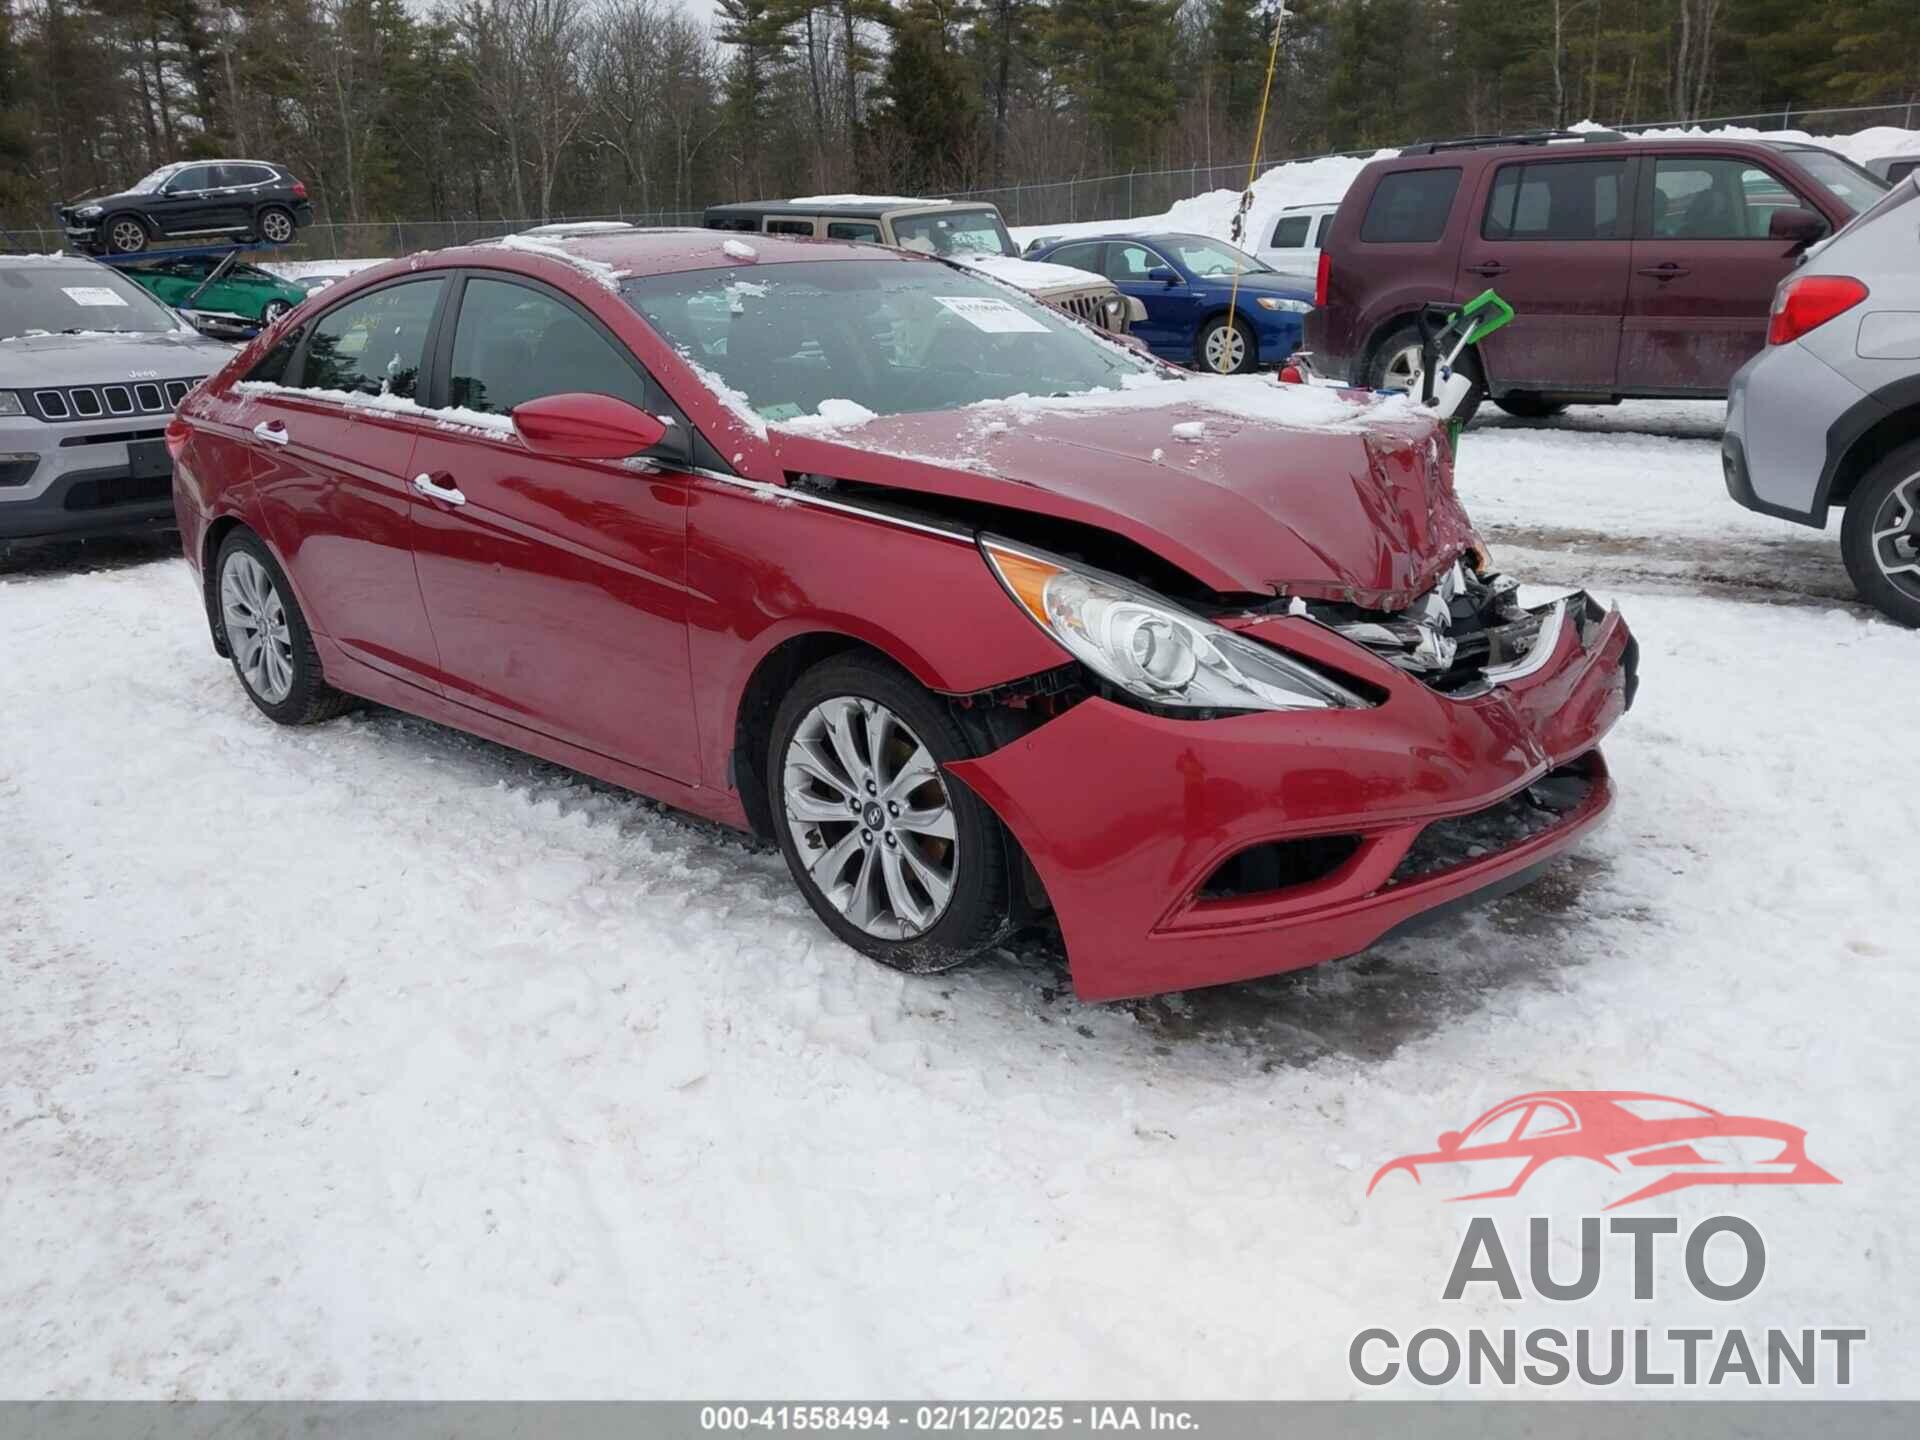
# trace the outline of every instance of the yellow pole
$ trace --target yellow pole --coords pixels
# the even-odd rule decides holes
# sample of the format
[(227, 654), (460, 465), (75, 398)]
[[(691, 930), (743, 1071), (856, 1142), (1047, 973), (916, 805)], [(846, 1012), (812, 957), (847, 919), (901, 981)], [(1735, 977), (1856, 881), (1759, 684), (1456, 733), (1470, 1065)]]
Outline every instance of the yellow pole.
[[(1251, 190), (1257, 174), (1279, 44), (1287, 12), (1283, 1), (1275, 18), (1274, 30), (1246, 186), (1241, 199), (1240, 218), (1244, 218), (1251, 205)], [(1234, 271), (1230, 291), (1229, 325), (1237, 323), (1237, 291), (1241, 274), (1240, 245), (1235, 245)], [(1223, 347), (1221, 363), (1216, 363), (1216, 370), (1226, 374), (1231, 364), (1230, 346)], [(1242, 228), (1240, 239), (1246, 238)]]

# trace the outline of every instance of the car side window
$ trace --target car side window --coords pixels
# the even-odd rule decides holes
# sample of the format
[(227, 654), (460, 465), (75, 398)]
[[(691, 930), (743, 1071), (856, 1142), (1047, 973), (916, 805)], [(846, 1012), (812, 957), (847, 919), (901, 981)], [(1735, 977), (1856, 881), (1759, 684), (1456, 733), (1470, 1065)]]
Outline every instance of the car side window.
[(416, 398), (426, 341), (445, 280), (435, 277), (383, 287), (349, 300), (316, 319), (299, 370), (298, 388)]
[(1100, 244), (1083, 244), (1064, 247), (1052, 253), (1045, 262), (1080, 269), (1096, 274), (1103, 274)]
[(1520, 1139), (1530, 1139), (1575, 1129), (1571, 1115), (1559, 1106), (1550, 1104), (1538, 1104), (1533, 1107), (1519, 1135)]
[(305, 337), (306, 327), (302, 325), (290, 329), (252, 368), (245, 377), (248, 381), (281, 384), (285, 384), (291, 360)]
[(808, 219), (790, 219), (770, 218), (765, 222), (764, 233), (792, 235), (810, 237), (815, 234), (815, 221)]
[(878, 224), (863, 222), (835, 221), (829, 223), (827, 229), (828, 238), (841, 240), (878, 242), (882, 238)]
[(1396, 171), (1382, 177), (1370, 199), (1359, 237), (1363, 243), (1433, 243), (1445, 233), (1448, 217), (1461, 180), (1461, 170), (1456, 167)]
[(1920, 160), (1895, 160), (1889, 164), (1886, 178), (1891, 183), (1896, 183), (1912, 174), (1920, 165)]
[(468, 281), (461, 300), (453, 350), (449, 395), (452, 406), (486, 413), (507, 414), (526, 401), (560, 393), (587, 392), (608, 395), (647, 410), (649, 404), (646, 381), (630, 360), (572, 307), (526, 285), (476, 277)]
[(1464, 1138), (1463, 1144), (1473, 1146), (1501, 1144), (1514, 1138), (1522, 1120), (1527, 1113), (1527, 1107), (1520, 1106), (1494, 1114), (1474, 1127)]
[(1289, 215), (1281, 218), (1275, 228), (1271, 244), (1273, 248), (1299, 248), (1305, 245), (1312, 221), (1309, 215)]
[(1334, 218), (1331, 212), (1320, 217), (1317, 225), (1313, 242), (1314, 247), (1324, 249), (1326, 244), (1329, 230)]
[(1659, 157), (1654, 164), (1650, 233), (1659, 238), (1718, 240), (1768, 238), (1768, 228), (1774, 211), (1803, 206), (1804, 201), (1781, 180), (1761, 168), (1736, 158), (1684, 157)]
[(1167, 267), (1167, 262), (1154, 252), (1141, 245), (1122, 243), (1108, 243), (1105, 274), (1118, 283), (1141, 283), (1145, 281), (1150, 270)]
[(167, 193), (173, 194), (203, 190), (214, 187), (214, 167), (206, 165), (194, 165), (177, 172), (167, 184)]
[(1629, 232), (1624, 193), (1628, 163), (1623, 159), (1512, 163), (1498, 169), (1482, 226), (1482, 237), (1491, 240), (1541, 240), (1568, 241), (1624, 238)]

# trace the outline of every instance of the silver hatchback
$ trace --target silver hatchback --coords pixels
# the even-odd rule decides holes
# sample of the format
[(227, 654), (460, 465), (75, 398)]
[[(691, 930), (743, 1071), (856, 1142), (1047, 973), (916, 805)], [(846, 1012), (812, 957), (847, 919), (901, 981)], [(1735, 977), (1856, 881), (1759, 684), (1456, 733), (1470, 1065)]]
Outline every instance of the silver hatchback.
[(1728, 491), (1740, 505), (1779, 518), (1824, 529), (1831, 506), (1845, 506), (1840, 542), (1849, 574), (1862, 597), (1895, 620), (1920, 628), (1920, 173), (1897, 183), (1879, 203), (1812, 250), (1775, 293), (1767, 346), (1734, 376), (1721, 455)]

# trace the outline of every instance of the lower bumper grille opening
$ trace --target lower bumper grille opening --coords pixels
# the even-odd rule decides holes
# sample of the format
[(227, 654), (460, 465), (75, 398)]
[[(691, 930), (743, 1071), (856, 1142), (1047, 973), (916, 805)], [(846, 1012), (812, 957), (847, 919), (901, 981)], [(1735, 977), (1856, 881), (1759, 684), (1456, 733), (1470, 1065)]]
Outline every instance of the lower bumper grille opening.
[(65, 508), (73, 512), (171, 499), (171, 476), (155, 477), (107, 477), (78, 481), (69, 488), (63, 502)]
[(1479, 812), (1434, 822), (1423, 829), (1387, 883), (1389, 887), (1432, 876), (1513, 847), (1559, 826), (1585, 803), (1595, 783), (1585, 763), (1578, 761), (1553, 771), (1506, 800)]
[(1199, 898), (1204, 901), (1283, 892), (1322, 880), (1343, 866), (1358, 851), (1362, 838), (1356, 834), (1339, 834), (1263, 843), (1240, 851), (1217, 867), (1200, 889)]

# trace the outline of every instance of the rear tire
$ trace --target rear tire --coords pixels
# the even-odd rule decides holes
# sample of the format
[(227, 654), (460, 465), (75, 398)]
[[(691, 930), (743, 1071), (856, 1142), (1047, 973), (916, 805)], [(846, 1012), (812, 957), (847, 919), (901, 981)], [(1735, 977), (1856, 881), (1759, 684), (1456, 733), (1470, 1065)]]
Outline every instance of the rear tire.
[[(1410, 394), (1419, 400), (1424, 369), (1419, 328), (1416, 322), (1410, 320), (1399, 325), (1389, 332), (1374, 349), (1365, 369), (1364, 380), (1371, 389)], [(1484, 385), (1476, 352), (1470, 349), (1461, 357), (1460, 368), (1483, 386), (1455, 418), (1463, 427), (1472, 420), (1484, 398)]]
[(1002, 940), (1013, 926), (1008, 837), (993, 811), (941, 767), (974, 755), (949, 707), (894, 665), (874, 655), (856, 654), (829, 658), (802, 674), (776, 712), (766, 759), (768, 801), (778, 842), (798, 887), (822, 922), (844, 943), (887, 966), (913, 973), (934, 973), (955, 967)]
[(1533, 392), (1511, 392), (1504, 396), (1494, 397), (1494, 403), (1504, 412), (1517, 418), (1539, 419), (1552, 417), (1563, 413), (1568, 407), (1566, 403), (1553, 401)]
[(272, 720), (283, 725), (307, 725), (332, 718), (350, 708), (354, 700), (326, 684), (310, 632), (283, 571), (265, 545), (252, 532), (237, 528), (221, 544), (215, 564), (214, 594), (222, 635), (244, 690), (257, 707)]
[(1862, 598), (1899, 623), (1920, 629), (1920, 441), (1896, 449), (1862, 478), (1847, 502), (1841, 532), (1842, 555), (1851, 579)]
[(256, 220), (256, 234), (260, 241), (270, 244), (279, 245), (290, 243), (293, 239), (297, 228), (293, 215), (283, 207), (270, 206), (261, 210)]
[(133, 254), (146, 251), (152, 238), (146, 224), (136, 216), (124, 214), (112, 217), (102, 224), (100, 233), (104, 252), (111, 254)]

